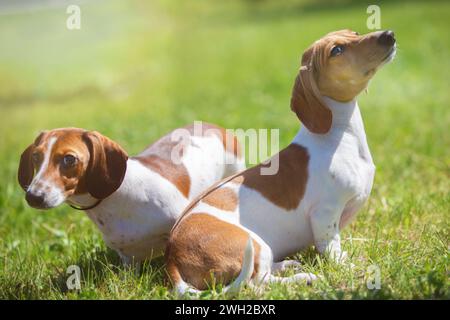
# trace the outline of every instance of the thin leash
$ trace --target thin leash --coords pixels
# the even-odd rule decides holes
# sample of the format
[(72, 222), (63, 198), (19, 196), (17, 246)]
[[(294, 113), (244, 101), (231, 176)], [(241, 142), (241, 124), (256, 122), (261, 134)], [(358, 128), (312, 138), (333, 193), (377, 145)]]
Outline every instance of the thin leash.
[(182, 220), (188, 215), (189, 211), (197, 205), (205, 195), (219, 188), (226, 183), (232, 180), (243, 173), (245, 170), (238, 172), (218, 182), (203, 192), (198, 196), (185, 208), (180, 216), (175, 223), (171, 230), (169, 234), (170, 234), (174, 231), (181, 221)]

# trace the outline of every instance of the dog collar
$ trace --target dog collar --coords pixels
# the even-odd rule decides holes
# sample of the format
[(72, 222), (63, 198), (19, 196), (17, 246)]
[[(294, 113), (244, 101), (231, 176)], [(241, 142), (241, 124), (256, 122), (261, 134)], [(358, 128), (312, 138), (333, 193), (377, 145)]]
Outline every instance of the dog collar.
[(72, 208), (78, 210), (88, 210), (92, 209), (96, 207), (101, 203), (103, 199), (98, 199), (94, 204), (89, 206), (83, 207), (78, 207), (74, 205), (70, 204), (68, 205)]

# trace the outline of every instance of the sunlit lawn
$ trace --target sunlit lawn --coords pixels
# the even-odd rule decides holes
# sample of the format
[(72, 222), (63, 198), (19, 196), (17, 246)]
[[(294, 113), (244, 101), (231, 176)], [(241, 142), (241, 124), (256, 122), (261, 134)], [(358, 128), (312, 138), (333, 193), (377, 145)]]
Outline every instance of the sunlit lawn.
[[(0, 15), (0, 235), (0, 298), (64, 299), (95, 298), (168, 299), (175, 297), (165, 287), (163, 263), (161, 259), (148, 263), (140, 276), (123, 269), (116, 254), (105, 246), (98, 231), (85, 215), (66, 206), (43, 212), (28, 207), (15, 177), (20, 154), (40, 130), (58, 127), (74, 126), (97, 130), (119, 142), (133, 155), (166, 132), (196, 120), (218, 123), (227, 128), (280, 128), (281, 147), (289, 143), (300, 125), (289, 107), (290, 92), (302, 52), (309, 44), (329, 31), (346, 28), (366, 33), (366, 3), (346, 0), (347, 6), (308, 3), (268, 1), (110, 1), (82, 2), (82, 29), (70, 31), (65, 28), (66, 15), (64, 7)], [(399, 48), (397, 58), (374, 78), (367, 93), (361, 96), (360, 101), (368, 139), (377, 169), (372, 196), (353, 224), (343, 232), (343, 244), (355, 265), (353, 270), (320, 260), (313, 250), (297, 254), (307, 270), (324, 276), (324, 280), (309, 287), (302, 285), (274, 285), (258, 295), (245, 288), (237, 298), (301, 299), (398, 298), (450, 298), (448, 278), (449, 273), (450, 151), (450, 94), (449, 87), (450, 60), (450, 3), (385, 1), (382, 5), (382, 27), (395, 30)], [(80, 266), (82, 273), (82, 291), (68, 291), (66, 285), (66, 268), (73, 264)], [(367, 268), (374, 264), (381, 270), (381, 290), (367, 289)], [(203, 298), (224, 298), (212, 292), (206, 292)]]

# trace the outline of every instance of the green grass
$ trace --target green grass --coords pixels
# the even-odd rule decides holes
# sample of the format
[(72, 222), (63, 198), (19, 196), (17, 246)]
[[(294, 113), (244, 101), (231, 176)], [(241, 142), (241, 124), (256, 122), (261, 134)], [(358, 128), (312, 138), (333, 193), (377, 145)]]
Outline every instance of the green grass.
[[(74, 126), (97, 130), (119, 142), (133, 155), (167, 131), (195, 120), (214, 122), (228, 128), (280, 128), (281, 147), (287, 145), (300, 126), (289, 106), (290, 92), (302, 51), (317, 38), (332, 30), (350, 28), (366, 33), (366, 4), (358, 1), (331, 2), (296, 1), (111, 1), (82, 2), (82, 30), (69, 32), (65, 27), (65, 7), (0, 16), (0, 182), (0, 298), (27, 299), (171, 299), (175, 297), (165, 287), (163, 261), (159, 259), (147, 264), (140, 276), (122, 268), (115, 253), (105, 247), (100, 234), (84, 213), (75, 211), (66, 206), (43, 212), (28, 207), (15, 177), (20, 154), (40, 130), (68, 126)], [(298, 299), (425, 298), (449, 299), (450, 125), (450, 59), (450, 2), (382, 2), (382, 27), (395, 30), (399, 46), (397, 59), (378, 73), (370, 85), (369, 94), (363, 94), (359, 100), (372, 153), (377, 169), (372, 196), (353, 224), (342, 232), (343, 244), (356, 268), (352, 270), (323, 260), (311, 250), (295, 256), (305, 264), (305, 269), (324, 276), (324, 280), (309, 287), (302, 285), (273, 285), (257, 295), (246, 288), (236, 298)], [(82, 269), (82, 291), (71, 291), (66, 288), (66, 268), (74, 263)], [(367, 267), (377, 265), (381, 272), (381, 290), (369, 290), (366, 285)], [(208, 290), (202, 298), (225, 298)]]

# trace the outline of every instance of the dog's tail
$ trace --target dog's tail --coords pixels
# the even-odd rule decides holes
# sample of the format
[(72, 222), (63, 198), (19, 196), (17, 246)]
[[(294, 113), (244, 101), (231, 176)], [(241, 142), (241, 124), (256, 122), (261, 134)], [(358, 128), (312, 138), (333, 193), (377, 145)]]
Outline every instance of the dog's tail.
[[(253, 273), (254, 267), (254, 250), (253, 241), (250, 235), (249, 237), (244, 252), (242, 267), (241, 271), (236, 279), (230, 284), (223, 288), (222, 292), (226, 293), (233, 294), (237, 293), (243, 284), (250, 280)], [(183, 295), (187, 293), (198, 294), (202, 292), (201, 290), (198, 290), (189, 285), (180, 278), (174, 289), (175, 289), (178, 294)]]
[(241, 271), (238, 277), (229, 285), (224, 288), (224, 292), (232, 293), (236, 293), (240, 289), (241, 285), (248, 281), (251, 277), (253, 273), (254, 267), (254, 250), (253, 241), (250, 235), (244, 252), (243, 262)]

